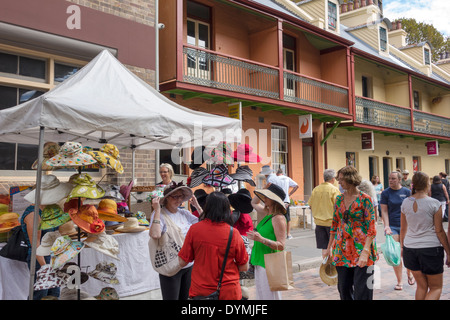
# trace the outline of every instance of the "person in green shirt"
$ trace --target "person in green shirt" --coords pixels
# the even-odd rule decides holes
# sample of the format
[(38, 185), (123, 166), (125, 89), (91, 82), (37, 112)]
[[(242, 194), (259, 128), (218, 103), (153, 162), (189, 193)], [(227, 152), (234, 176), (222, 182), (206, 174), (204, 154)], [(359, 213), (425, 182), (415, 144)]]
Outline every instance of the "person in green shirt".
[(286, 219), (285, 215), (286, 211), (284, 200), (286, 195), (282, 188), (274, 184), (269, 184), (263, 189), (254, 190), (255, 195), (252, 200), (252, 206), (259, 214), (265, 214), (264, 217), (253, 231), (247, 231), (247, 237), (254, 242), (250, 260), (252, 265), (255, 266), (255, 278), (256, 300), (282, 300), (281, 291), (271, 291), (269, 286), (265, 268), (264, 255), (270, 253), (283, 250), (285, 246), (286, 234)]
[(316, 227), (315, 229), (316, 245), (318, 249), (322, 249), (322, 258), (325, 258), (329, 241), (331, 224), (332, 224), (334, 208), (336, 198), (340, 193), (339, 189), (334, 185), (336, 173), (334, 169), (326, 169), (323, 174), (324, 182), (313, 189), (310, 199), (308, 201), (308, 205), (310, 206)]

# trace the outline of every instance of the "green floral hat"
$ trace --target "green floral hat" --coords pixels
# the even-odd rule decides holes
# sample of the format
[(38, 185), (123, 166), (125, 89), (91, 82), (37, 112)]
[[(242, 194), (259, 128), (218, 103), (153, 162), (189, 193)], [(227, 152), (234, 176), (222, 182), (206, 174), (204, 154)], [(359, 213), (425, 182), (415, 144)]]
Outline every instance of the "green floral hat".
[(101, 187), (97, 185), (93, 178), (89, 174), (85, 173), (83, 174), (77, 174), (72, 176), (69, 181), (71, 183), (75, 186), (74, 187), (68, 197), (68, 200), (75, 198), (80, 198), (97, 199), (101, 198), (105, 195), (105, 191)]
[(39, 230), (45, 230), (54, 228), (62, 225), (71, 220), (69, 214), (64, 212), (60, 206), (56, 204), (52, 204), (46, 206), (42, 211), (41, 216), (41, 220), (39, 226)]

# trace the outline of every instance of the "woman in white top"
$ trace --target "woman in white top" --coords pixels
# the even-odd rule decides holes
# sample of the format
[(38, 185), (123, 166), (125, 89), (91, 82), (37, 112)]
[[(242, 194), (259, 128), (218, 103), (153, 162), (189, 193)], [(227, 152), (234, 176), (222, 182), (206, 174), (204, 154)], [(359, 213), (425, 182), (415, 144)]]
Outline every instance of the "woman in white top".
[[(167, 230), (167, 223), (161, 211), (165, 213), (175, 225), (179, 227), (184, 239), (191, 225), (198, 222), (198, 218), (190, 213), (191, 212), (180, 207), (184, 201), (190, 200), (192, 205), (198, 210), (199, 214), (203, 212), (196, 199), (191, 189), (181, 183), (177, 184), (174, 182), (164, 189), (164, 198), (160, 199), (159, 197), (152, 199), (152, 206), (154, 210), (151, 217), (149, 234), (152, 239), (159, 239)], [(174, 275), (170, 277), (160, 274), (159, 273), (160, 285), (163, 300), (187, 300), (189, 295), (189, 291), (191, 280), (192, 263), (190, 263)]]
[(416, 300), (439, 300), (442, 291), (443, 281), (444, 250), (447, 255), (446, 265), (450, 268), (450, 248), (447, 237), (442, 224), (442, 207), (439, 201), (428, 196), (428, 192), (430, 181), (428, 175), (422, 172), (416, 172), (412, 178), (413, 188), (413, 194), (404, 200), (401, 206), (401, 219), (400, 240), (404, 264), (407, 269), (411, 270), (417, 283), (416, 293), (415, 296)]

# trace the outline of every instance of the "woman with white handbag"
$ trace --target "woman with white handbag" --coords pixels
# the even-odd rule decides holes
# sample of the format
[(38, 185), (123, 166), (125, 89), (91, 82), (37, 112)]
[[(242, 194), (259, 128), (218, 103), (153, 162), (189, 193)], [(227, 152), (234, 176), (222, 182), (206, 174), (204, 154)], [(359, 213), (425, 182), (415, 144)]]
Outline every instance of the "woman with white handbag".
[(198, 222), (198, 218), (193, 215), (190, 211), (180, 208), (183, 202), (190, 200), (192, 205), (201, 213), (202, 209), (199, 205), (190, 188), (182, 184), (172, 183), (164, 189), (163, 198), (155, 197), (152, 201), (152, 206), (154, 210), (151, 217), (149, 235), (150, 233), (149, 247), (153, 268), (159, 273), (161, 291), (163, 300), (187, 300), (191, 281), (191, 274), (193, 262), (182, 268), (178, 264), (178, 253), (182, 246), (186, 235), (191, 225)]

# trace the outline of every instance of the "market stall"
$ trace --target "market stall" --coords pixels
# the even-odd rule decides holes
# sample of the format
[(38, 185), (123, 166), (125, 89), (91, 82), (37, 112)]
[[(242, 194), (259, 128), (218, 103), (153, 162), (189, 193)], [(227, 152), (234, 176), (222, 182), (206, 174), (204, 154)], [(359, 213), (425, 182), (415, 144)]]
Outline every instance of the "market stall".
[[(36, 244), (37, 234), (37, 220), (42, 176), (43, 150), (45, 142), (75, 141), (94, 148), (98, 148), (106, 144), (114, 144), (118, 149), (129, 148), (133, 151), (137, 148), (148, 149), (164, 149), (190, 147), (205, 145), (217, 145), (218, 141), (239, 142), (241, 133), (240, 120), (194, 111), (179, 105), (162, 95), (127, 69), (109, 52), (105, 50), (79, 71), (53, 89), (39, 97), (17, 106), (0, 111), (0, 142), (39, 144), (36, 180), (35, 205), (36, 209), (32, 242)], [(29, 293), (33, 293), (36, 248), (33, 244), (32, 252)]]

